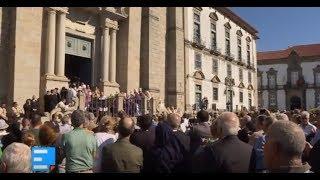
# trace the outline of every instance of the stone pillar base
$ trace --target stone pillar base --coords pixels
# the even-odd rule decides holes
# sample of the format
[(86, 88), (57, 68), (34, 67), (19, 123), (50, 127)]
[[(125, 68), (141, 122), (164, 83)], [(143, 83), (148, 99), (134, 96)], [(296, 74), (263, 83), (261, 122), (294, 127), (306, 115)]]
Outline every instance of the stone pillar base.
[(188, 104), (186, 106), (186, 112), (188, 113), (192, 113), (193, 112), (193, 108), (192, 105)]
[(46, 92), (46, 90), (50, 90), (56, 88), (62, 89), (61, 88), (63, 87), (68, 88), (69, 86), (68, 84), (70, 81), (67, 77), (63, 76), (58, 76), (46, 75), (42, 77), (43, 85), (44, 85), (43, 88)]
[(41, 79), (40, 98), (39, 96), (40, 104), (40, 112), (44, 112), (44, 96), (46, 92), (47, 91), (52, 89), (57, 88), (61, 89), (63, 87), (67, 88), (69, 87), (68, 84), (70, 80), (66, 77), (62, 77), (53, 75), (47, 75), (47, 74), (41, 77)]
[(105, 81), (101, 83), (101, 88), (103, 91), (105, 95), (106, 96), (108, 97), (110, 95), (116, 94), (120, 92), (119, 87), (120, 87), (118, 83), (114, 82)]

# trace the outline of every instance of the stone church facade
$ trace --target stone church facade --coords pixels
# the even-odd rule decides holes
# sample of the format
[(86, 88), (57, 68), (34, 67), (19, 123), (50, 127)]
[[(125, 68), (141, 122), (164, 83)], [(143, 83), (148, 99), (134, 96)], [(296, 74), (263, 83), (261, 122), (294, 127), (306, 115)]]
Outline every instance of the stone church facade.
[(258, 95), (259, 99), (259, 106), (272, 109), (281, 109), (279, 110), (300, 108), (309, 109), (320, 106), (320, 44), (312, 44), (308, 45), (299, 45), (288, 48), (284, 50), (261, 52), (258, 53), (258, 83), (259, 91)]
[[(187, 54), (185, 45), (187, 24), (186, 13), (187, 8), (179, 7), (134, 7), (130, 8), (120, 7), (0, 7), (0, 101), (4, 101), (9, 104), (16, 100), (20, 105), (33, 95), (39, 96), (41, 101), (47, 89), (66, 87), (73, 77), (77, 77), (92, 86), (99, 86), (109, 95), (120, 91), (128, 93), (139, 88), (147, 90), (156, 98), (164, 102), (168, 106), (172, 106), (185, 110), (188, 99), (185, 94), (191, 89), (186, 86), (186, 77), (190, 72), (185, 67)], [(252, 73), (253, 79), (252, 83), (254, 88), (255, 77)], [(255, 38), (251, 37), (252, 43)]]

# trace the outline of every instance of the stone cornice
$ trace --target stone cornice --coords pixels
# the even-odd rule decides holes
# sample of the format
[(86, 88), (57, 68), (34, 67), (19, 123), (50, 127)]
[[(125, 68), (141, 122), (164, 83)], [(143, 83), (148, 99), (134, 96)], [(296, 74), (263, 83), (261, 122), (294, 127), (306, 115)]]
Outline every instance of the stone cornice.
[(69, 8), (67, 7), (47, 7), (46, 9), (47, 11), (51, 10), (55, 10), (54, 11), (68, 14), (69, 12), (68, 13)]

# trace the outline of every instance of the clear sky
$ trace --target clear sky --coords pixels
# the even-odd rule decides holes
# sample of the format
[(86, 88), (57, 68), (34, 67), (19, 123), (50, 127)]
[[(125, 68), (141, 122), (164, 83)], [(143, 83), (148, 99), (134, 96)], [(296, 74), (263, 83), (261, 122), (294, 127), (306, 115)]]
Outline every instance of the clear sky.
[(302, 44), (309, 44), (320, 43), (320, 7), (253, 7), (232, 7), (231, 9), (238, 15), (259, 31), (259, 36), (260, 38), (257, 42), (257, 51), (264, 51), (285, 49), (289, 46), (297, 45)]

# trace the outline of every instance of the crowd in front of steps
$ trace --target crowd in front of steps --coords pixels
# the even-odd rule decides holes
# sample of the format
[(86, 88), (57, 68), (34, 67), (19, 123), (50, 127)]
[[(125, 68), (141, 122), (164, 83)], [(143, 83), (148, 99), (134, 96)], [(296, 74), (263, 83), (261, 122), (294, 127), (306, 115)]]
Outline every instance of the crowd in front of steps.
[(300, 110), (277, 112), (271, 112), (266, 109), (259, 109), (245, 110), (238, 112), (217, 112), (209, 113), (205, 110), (198, 111), (195, 117), (189, 114), (184, 114), (172, 108), (168, 108), (160, 113), (154, 114), (146, 114), (135, 117), (128, 116), (125, 111), (120, 112), (117, 117), (105, 115), (98, 121), (96, 116), (88, 111), (76, 110), (70, 114), (62, 116), (54, 114), (50, 121), (42, 123), (40, 115), (34, 114), (31, 119), (24, 118), (20, 121), (9, 122), (5, 119), (0, 119), (1, 157), (0, 171), (8, 173), (31, 173), (31, 146), (50, 146), (56, 148), (56, 161), (54, 167), (49, 169), (50, 173), (166, 173), (214, 172), (235, 173), (299, 173), (320, 172), (320, 130), (319, 111), (311, 113)]

